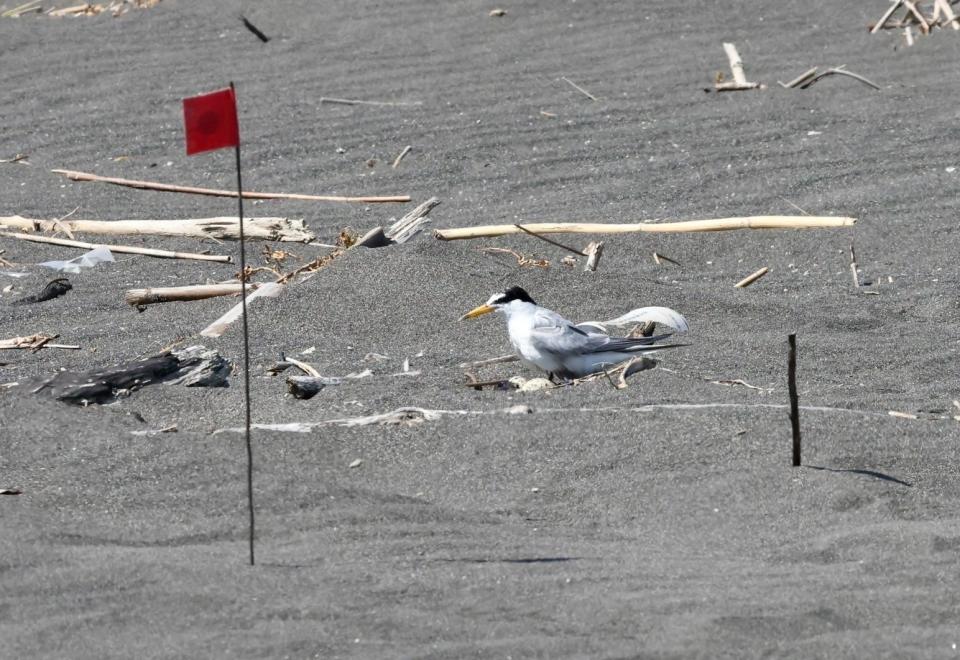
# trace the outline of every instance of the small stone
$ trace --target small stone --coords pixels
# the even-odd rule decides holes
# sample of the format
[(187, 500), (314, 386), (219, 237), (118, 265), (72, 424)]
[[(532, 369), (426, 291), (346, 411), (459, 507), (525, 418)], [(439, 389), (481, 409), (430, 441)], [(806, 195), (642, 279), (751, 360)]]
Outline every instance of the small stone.
[(360, 467), (363, 463), (363, 460), (358, 458), (353, 461), (349, 464), (349, 468), (356, 468)]
[(494, 17), (501, 17), (507, 14), (507, 10), (500, 8), (495, 8), (489, 12), (489, 16)]

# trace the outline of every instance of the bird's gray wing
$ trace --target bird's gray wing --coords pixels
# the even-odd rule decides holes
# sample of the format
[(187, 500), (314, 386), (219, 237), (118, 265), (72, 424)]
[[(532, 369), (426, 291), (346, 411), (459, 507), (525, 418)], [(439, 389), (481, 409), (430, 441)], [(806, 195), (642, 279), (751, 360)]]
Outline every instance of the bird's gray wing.
[(576, 326), (555, 312), (546, 309), (535, 312), (531, 337), (539, 350), (556, 355), (582, 355), (612, 351), (631, 351), (640, 350), (645, 347), (653, 348), (652, 344), (672, 336), (668, 334), (649, 337), (631, 338), (611, 337), (607, 334), (588, 332)]

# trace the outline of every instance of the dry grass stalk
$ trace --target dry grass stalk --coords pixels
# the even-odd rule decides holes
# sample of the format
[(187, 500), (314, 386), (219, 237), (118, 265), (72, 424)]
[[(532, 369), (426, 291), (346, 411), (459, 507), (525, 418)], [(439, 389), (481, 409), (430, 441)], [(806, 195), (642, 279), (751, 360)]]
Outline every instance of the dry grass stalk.
[[(75, 181), (90, 182), (99, 182), (139, 189), (223, 197), (238, 197), (237, 191), (183, 186), (153, 182), (101, 176), (94, 174), (67, 170), (53, 169), (53, 173), (61, 174)], [(324, 201), (350, 203), (389, 203), (410, 202), (410, 197), (406, 195), (390, 196), (358, 196), (350, 197), (344, 196), (314, 195), (283, 193), (269, 193), (245, 191), (241, 194), (244, 199), (282, 199), (306, 201)]]
[(360, 100), (339, 98), (333, 97), (320, 97), (320, 104), (358, 105), (379, 106), (397, 107), (404, 106), (417, 106), (422, 105), (422, 101), (404, 102), (378, 101)]
[(815, 66), (801, 74), (787, 83), (785, 83), (778, 81), (781, 86), (785, 88), (793, 88), (799, 85), (813, 77), (817, 73), (818, 67)]
[(674, 265), (681, 268), (680, 262), (661, 254), (657, 252), (653, 252), (653, 259), (657, 265), (662, 265), (662, 262), (665, 261)]
[(560, 79), (567, 83), (575, 89), (593, 101), (598, 101), (599, 99), (588, 91), (564, 76)]
[(394, 160), (391, 166), (394, 169), (396, 169), (404, 158), (412, 149), (411, 145), (407, 145), (397, 156)]

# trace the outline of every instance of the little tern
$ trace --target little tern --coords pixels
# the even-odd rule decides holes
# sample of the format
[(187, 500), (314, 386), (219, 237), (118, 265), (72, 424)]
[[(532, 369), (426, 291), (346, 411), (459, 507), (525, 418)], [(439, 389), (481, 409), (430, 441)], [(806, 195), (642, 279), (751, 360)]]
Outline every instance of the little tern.
[[(491, 312), (501, 312), (506, 318), (510, 342), (521, 360), (545, 371), (551, 378), (572, 379), (598, 372), (642, 354), (679, 346), (679, 344), (656, 344), (672, 335), (666, 334), (652, 337), (630, 338), (612, 337), (601, 331), (602, 324), (593, 323), (575, 324), (553, 311), (538, 305), (523, 288), (515, 286), (502, 293), (495, 294), (484, 304), (464, 314), (459, 320), (475, 318)], [(680, 315), (666, 308), (645, 308), (670, 313), (683, 330), (687, 324)]]

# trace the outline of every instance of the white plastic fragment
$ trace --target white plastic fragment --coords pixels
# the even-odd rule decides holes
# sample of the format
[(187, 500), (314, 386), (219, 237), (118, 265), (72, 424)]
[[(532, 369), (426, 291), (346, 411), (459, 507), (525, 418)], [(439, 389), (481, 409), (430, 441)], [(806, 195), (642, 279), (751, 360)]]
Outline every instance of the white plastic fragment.
[(679, 332), (687, 332), (689, 327), (685, 318), (673, 309), (662, 307), (644, 307), (635, 309), (614, 319), (602, 322), (596, 321), (590, 321), (577, 324), (577, 327), (582, 328), (586, 327), (607, 333), (607, 326), (619, 327), (644, 323), (650, 321), (670, 327)]
[(100, 246), (76, 258), (66, 261), (61, 261), (57, 260), (45, 262), (38, 264), (43, 267), (50, 268), (57, 271), (76, 274), (81, 272), (81, 268), (91, 268), (100, 263), (107, 262), (114, 262), (115, 260), (111, 252), (108, 248)]

